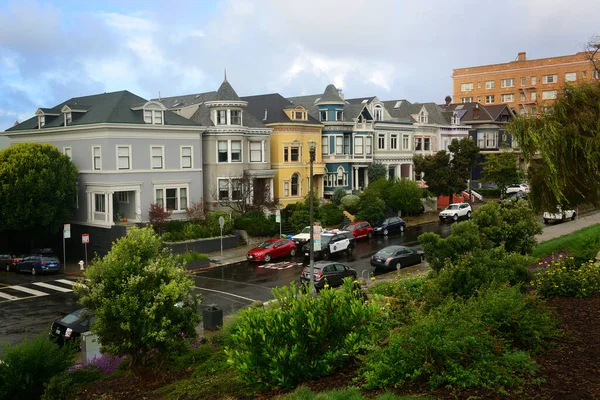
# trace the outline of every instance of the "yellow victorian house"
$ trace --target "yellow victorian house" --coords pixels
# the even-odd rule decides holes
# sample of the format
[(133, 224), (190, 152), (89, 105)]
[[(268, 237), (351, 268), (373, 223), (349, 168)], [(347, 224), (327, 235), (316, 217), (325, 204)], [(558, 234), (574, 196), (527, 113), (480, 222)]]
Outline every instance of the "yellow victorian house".
[(307, 109), (302, 106), (297, 106), (278, 94), (270, 94), (245, 97), (241, 99), (248, 103), (247, 111), (273, 130), (270, 137), (271, 168), (276, 171), (274, 179), (274, 195), (279, 201), (282, 206), (302, 201), (309, 192), (310, 147), (312, 143), (315, 147), (315, 161), (313, 165), (314, 185), (313, 189), (319, 198), (323, 198), (324, 178), (326, 171), (325, 164), (322, 160), (322, 141), (321, 137), (323, 125), (309, 114)]

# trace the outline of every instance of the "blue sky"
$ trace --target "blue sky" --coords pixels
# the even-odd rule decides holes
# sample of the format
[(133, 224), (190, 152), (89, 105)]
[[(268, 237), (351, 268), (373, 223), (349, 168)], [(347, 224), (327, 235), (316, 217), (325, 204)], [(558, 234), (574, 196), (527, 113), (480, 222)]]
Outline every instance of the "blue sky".
[(38, 107), (51, 107), (72, 97), (125, 89), (144, 97), (170, 96), (216, 90), (223, 78), (223, 69), (227, 69), (228, 79), (240, 95), (278, 92), (285, 96), (321, 93), (328, 83), (335, 83), (349, 97), (377, 95), (382, 99), (402, 99), (443, 102), (445, 96), (452, 93), (452, 68), (506, 62), (516, 59), (518, 51), (526, 51), (529, 59), (577, 53), (588, 38), (600, 32), (597, 13), (600, 0), (507, 0), (503, 1), (375, 0), (308, 0), (291, 2), (282, 0), (164, 1), (113, 0), (13, 1), (0, 0), (0, 131), (32, 116)]

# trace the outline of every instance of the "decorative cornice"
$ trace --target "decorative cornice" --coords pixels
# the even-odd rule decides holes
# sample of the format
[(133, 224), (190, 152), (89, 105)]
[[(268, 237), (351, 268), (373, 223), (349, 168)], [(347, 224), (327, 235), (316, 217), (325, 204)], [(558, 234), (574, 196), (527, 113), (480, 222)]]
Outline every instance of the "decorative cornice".
[(215, 100), (213, 101), (208, 101), (203, 104), (207, 106), (208, 107), (247, 107), (248, 102), (247, 101), (235, 100)]
[(314, 125), (308, 126), (307, 125), (293, 124), (281, 126), (275, 126), (275, 124), (265, 124), (268, 126), (273, 128), (273, 133), (295, 132), (297, 133), (320, 134), (322, 130), (321, 128), (314, 128)]
[(352, 132), (353, 130), (353, 124), (351, 125), (344, 126), (340, 125), (332, 125), (324, 126), (323, 128), (323, 132), (335, 132), (333, 131), (342, 132)]

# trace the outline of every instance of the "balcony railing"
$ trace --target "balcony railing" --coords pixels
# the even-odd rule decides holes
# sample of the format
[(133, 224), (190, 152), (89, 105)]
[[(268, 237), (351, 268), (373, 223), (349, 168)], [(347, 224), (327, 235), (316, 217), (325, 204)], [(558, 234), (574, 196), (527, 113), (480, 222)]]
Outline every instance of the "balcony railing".
[(364, 121), (362, 122), (355, 122), (355, 129), (353, 130), (360, 131), (370, 131), (374, 130), (374, 125), (373, 121)]
[(329, 155), (323, 155), (323, 160), (331, 162), (331, 161), (354, 160), (372, 160), (374, 155), (370, 154), (355, 154), (357, 155), (349, 154), (331, 154)]

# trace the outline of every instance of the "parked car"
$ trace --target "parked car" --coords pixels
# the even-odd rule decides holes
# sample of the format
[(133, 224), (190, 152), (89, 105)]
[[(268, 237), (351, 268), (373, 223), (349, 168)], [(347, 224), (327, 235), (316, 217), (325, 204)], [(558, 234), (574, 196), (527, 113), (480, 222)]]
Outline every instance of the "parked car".
[(400, 270), (401, 268), (421, 263), (423, 260), (423, 251), (416, 251), (410, 247), (395, 245), (384, 248), (371, 257), (370, 264), (377, 269), (395, 269)]
[(576, 210), (564, 210), (558, 205), (556, 212), (544, 212), (543, 217), (544, 223), (548, 224), (551, 221), (559, 221), (563, 222), (568, 219), (574, 220), (576, 217)]
[(40, 273), (49, 272), (56, 272), (60, 271), (61, 264), (58, 258), (54, 256), (48, 256), (40, 254), (29, 254), (16, 264), (15, 268), (17, 272), (27, 272), (34, 276)]
[(505, 198), (505, 200), (517, 201), (521, 199), (527, 200), (528, 196), (528, 193), (521, 191), (517, 192), (512, 192), (507, 194)]
[[(325, 284), (334, 287), (342, 285), (344, 278), (349, 277), (356, 281), (357, 277), (357, 274), (355, 270), (342, 263), (329, 261), (331, 262), (319, 262), (314, 264), (314, 278), (315, 287), (319, 290), (323, 289)], [(311, 279), (310, 267), (306, 266), (302, 271), (300, 278), (300, 283), (308, 283)]]
[(9, 271), (11, 270), (13, 266), (14, 256), (9, 254), (0, 254), (0, 268), (7, 270), (5, 271)]
[(81, 334), (90, 330), (91, 324), (95, 321), (95, 317), (91, 311), (86, 308), (81, 308), (63, 317), (57, 319), (53, 322), (49, 333), (50, 339), (61, 345), (71, 342), (79, 338)]
[(16, 266), (17, 264), (27, 256), (23, 255), (18, 256), (12, 255), (12, 260), (11, 262), (6, 264), (5, 269), (7, 272), (13, 270), (17, 271)]
[(451, 220), (456, 221), (460, 218), (464, 218), (471, 219), (472, 209), (469, 203), (453, 203), (448, 205), (446, 209), (442, 210), (439, 214), (440, 221), (444, 221)]
[(386, 236), (390, 233), (395, 232), (404, 232), (406, 227), (406, 223), (399, 217), (390, 217), (378, 222), (373, 226), (373, 230), (375, 234), (381, 234)]
[(363, 238), (366, 237), (371, 238), (373, 235), (373, 229), (370, 224), (366, 221), (357, 221), (347, 224), (342, 230), (351, 232), (355, 239)]
[(286, 256), (295, 256), (296, 252), (296, 245), (291, 239), (270, 239), (267, 240), (257, 247), (250, 250), (247, 254), (247, 259), (251, 261), (263, 261), (268, 262), (276, 258)]
[(297, 246), (300, 246), (305, 244), (309, 241), (310, 237), (310, 227), (306, 226), (300, 233), (293, 236), (292, 239)]
[[(338, 230), (329, 230), (321, 232), (321, 250), (314, 250), (314, 260), (320, 259), (327, 260), (334, 254), (338, 254), (344, 252), (351, 256), (355, 245), (355, 240), (354, 236), (351, 232)], [(310, 247), (308, 243), (301, 248), (305, 257), (309, 257), (310, 253)]]
[(527, 193), (529, 193), (530, 189), (528, 185), (523, 183), (519, 184), (514, 184), (507, 186), (505, 194), (520, 192)]

